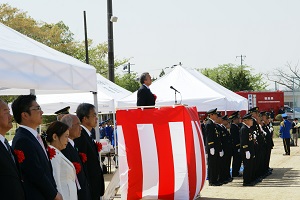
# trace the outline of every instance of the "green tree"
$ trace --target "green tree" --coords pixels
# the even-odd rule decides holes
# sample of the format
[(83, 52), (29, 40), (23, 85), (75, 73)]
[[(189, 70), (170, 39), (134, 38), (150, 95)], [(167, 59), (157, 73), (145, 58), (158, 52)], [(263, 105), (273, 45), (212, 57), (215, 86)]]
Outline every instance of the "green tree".
[(263, 81), (263, 79), (262, 74), (252, 74), (251, 71), (254, 70), (250, 67), (245, 65), (241, 66), (236, 65), (232, 64), (224, 64), (211, 69), (206, 68), (204, 69), (196, 69), (206, 76), (216, 82), (230, 90), (235, 91), (250, 90), (254, 90), (258, 91), (266, 89), (267, 83)]
[[(61, 21), (57, 23), (50, 24), (43, 22), (38, 22), (32, 18), (25, 12), (13, 7), (8, 4), (0, 4), (0, 22), (25, 35), (52, 48), (76, 58), (82, 61), (82, 62), (86, 62), (85, 51), (85, 46), (84, 41), (78, 41), (74, 40), (73, 35), (74, 35), (71, 31), (68, 26)], [(107, 77), (108, 67), (107, 57), (108, 53), (108, 47), (107, 42), (102, 43), (94, 45), (92, 40), (89, 38), (89, 44), (88, 48), (89, 52), (89, 64), (95, 67), (98, 73), (102, 74), (105, 77)], [(129, 59), (119, 59), (115, 58), (115, 68), (117, 68), (125, 63), (129, 61)]]
[(132, 92), (136, 91), (139, 87), (139, 85), (138, 78), (136, 73), (127, 73), (122, 76), (121, 75), (117, 75), (115, 78), (115, 83), (120, 86)]

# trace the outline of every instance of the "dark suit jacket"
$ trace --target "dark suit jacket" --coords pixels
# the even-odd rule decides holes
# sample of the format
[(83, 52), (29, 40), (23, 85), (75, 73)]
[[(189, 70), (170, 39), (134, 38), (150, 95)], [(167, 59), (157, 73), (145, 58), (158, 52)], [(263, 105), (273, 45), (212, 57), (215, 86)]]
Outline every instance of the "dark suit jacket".
[(155, 104), (155, 100), (154, 96), (150, 90), (151, 89), (149, 89), (144, 85), (143, 85), (138, 89), (137, 96), (137, 106), (154, 106)]
[(90, 188), (91, 195), (93, 200), (99, 200), (100, 196), (103, 196), (105, 187), (103, 173), (101, 167), (100, 168), (99, 156), (96, 145), (92, 139), (85, 130), (86, 129), (82, 128), (81, 135), (80, 137), (74, 140), (75, 144), (78, 149), (79, 152), (84, 153), (87, 155), (87, 161), (82, 165), (85, 165), (87, 170), (87, 176)]
[(23, 162), (20, 165), (21, 170), (24, 181), (24, 183), (26, 194), (26, 199), (35, 200), (53, 200), (57, 194), (56, 184), (53, 176), (52, 167), (50, 162), (43, 149), (37, 139), (27, 130), (21, 127), (16, 130), (16, 134), (13, 140), (12, 146), (14, 150), (15, 149), (23, 151), (25, 158)]
[(207, 138), (206, 143), (207, 141), (206, 152), (210, 152), (210, 148), (215, 148), (215, 151), (217, 155), (218, 155), (221, 150), (222, 152), (221, 140), (220, 138), (221, 136), (217, 126), (211, 119), (208, 119), (206, 123), (205, 127)]
[(17, 157), (15, 155), (15, 159), (16, 163), (14, 162), (6, 148), (2, 142), (0, 140), (0, 192), (1, 196), (0, 199), (3, 200), (25, 200), (25, 194), (23, 186), (23, 180), (22, 180), (17, 161)]
[(84, 167), (80, 157), (79, 156), (78, 151), (69, 143), (68, 143), (66, 148), (62, 150), (61, 151), (67, 159), (71, 161), (72, 163), (75, 162), (80, 163), (81, 167), (81, 171), (77, 174), (77, 176), (81, 189), (77, 191), (78, 196), (78, 200), (90, 200), (91, 198), (90, 192), (86, 176), (86, 170)]

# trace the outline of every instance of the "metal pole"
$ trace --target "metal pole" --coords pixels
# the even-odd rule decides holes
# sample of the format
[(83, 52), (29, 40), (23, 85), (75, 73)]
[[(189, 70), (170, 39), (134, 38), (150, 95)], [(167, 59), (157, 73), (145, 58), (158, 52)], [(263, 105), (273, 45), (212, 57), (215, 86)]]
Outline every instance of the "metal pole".
[(294, 81), (295, 77), (294, 76), (293, 79), (293, 120), (295, 117), (295, 85), (294, 87), (295, 83)]
[(86, 15), (86, 11), (84, 11), (84, 26), (85, 40), (85, 47), (86, 59), (86, 63), (89, 64), (89, 60), (88, 49), (88, 45), (87, 30)]
[(113, 82), (114, 82), (114, 55), (113, 38), (113, 24), (110, 19), (111, 19), (112, 15), (112, 0), (107, 0), (107, 15), (108, 33), (108, 69), (108, 79)]

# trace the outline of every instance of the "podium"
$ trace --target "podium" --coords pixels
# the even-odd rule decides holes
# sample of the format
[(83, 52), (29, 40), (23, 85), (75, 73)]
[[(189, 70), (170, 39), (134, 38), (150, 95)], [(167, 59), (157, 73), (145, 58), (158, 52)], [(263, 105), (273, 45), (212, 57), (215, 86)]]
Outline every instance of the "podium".
[(155, 108), (135, 108), (131, 109), (117, 110), (116, 114), (117, 118), (118, 144), (120, 187), (121, 198), (130, 200), (139, 199), (195, 199), (203, 187), (206, 177), (206, 160), (203, 139), (196, 107), (187, 107), (180, 105)]

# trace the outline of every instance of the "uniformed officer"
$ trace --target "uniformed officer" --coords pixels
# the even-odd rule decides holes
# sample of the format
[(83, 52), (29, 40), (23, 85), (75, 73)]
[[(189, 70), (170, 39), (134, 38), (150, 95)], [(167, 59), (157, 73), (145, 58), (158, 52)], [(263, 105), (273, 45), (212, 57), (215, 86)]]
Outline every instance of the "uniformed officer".
[(251, 130), (253, 134), (254, 144), (255, 153), (254, 168), (254, 175), (256, 182), (261, 182), (263, 177), (262, 177), (264, 173), (263, 172), (263, 163), (265, 151), (264, 152), (265, 140), (261, 127), (260, 126), (259, 107), (254, 107), (249, 110), (249, 113), (253, 114), (252, 115), (253, 121), (253, 125), (251, 126)]
[(254, 144), (253, 135), (250, 127), (253, 125), (253, 120), (250, 112), (242, 117), (243, 121), (243, 124), (240, 130), (240, 131), (241, 153), (243, 161), (244, 166), (243, 177), (243, 186), (253, 186), (256, 184), (253, 180), (253, 164), (255, 156), (254, 149)]
[(269, 113), (267, 112), (262, 112), (260, 113), (262, 120), (262, 128), (265, 133), (266, 133), (265, 137), (266, 141), (266, 151), (264, 163), (264, 168), (265, 176), (272, 174), (272, 171), (270, 167), (269, 166), (270, 158), (271, 154), (271, 150), (272, 150), (274, 145), (273, 140), (273, 127), (270, 127), (270, 120)]
[(64, 115), (69, 114), (69, 112), (70, 106), (68, 106), (59, 110), (54, 113), (55, 114), (57, 115), (57, 120), (60, 121), (60, 120)]
[(242, 175), (239, 173), (242, 161), (241, 155), (240, 152), (240, 128), (239, 124), (240, 120), (239, 113), (238, 111), (236, 112), (235, 112), (229, 117), (230, 121), (231, 119), (230, 132), (232, 139), (233, 158), (232, 163), (232, 177), (238, 177)]
[(222, 185), (219, 180), (219, 175), (220, 171), (219, 162), (223, 152), (221, 145), (220, 134), (216, 123), (217, 119), (218, 121), (217, 108), (207, 111), (208, 117), (208, 119), (205, 126), (206, 136), (207, 134), (206, 143), (207, 143), (206, 147), (206, 151), (208, 154), (208, 173), (209, 185), (212, 186), (218, 186)]
[(229, 120), (227, 115), (225, 115), (221, 117), (221, 138), (222, 148), (224, 152), (224, 156), (221, 158), (221, 162), (222, 162), (220, 166), (221, 166), (220, 180), (225, 184), (232, 181), (233, 180), (230, 174), (230, 169), (232, 153), (232, 140), (229, 130), (228, 132), (229, 125), (230, 127), (228, 120)]

